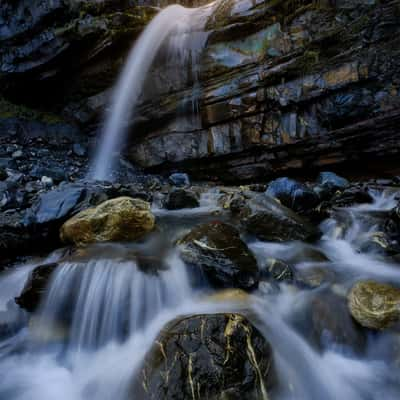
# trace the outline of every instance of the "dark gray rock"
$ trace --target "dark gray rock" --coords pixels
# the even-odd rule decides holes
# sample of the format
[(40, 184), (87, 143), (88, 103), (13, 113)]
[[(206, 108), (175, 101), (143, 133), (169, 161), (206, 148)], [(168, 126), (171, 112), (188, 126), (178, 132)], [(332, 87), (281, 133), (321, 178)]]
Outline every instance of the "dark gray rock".
[(188, 190), (184, 189), (173, 189), (167, 196), (164, 202), (164, 207), (169, 210), (174, 210), (186, 208), (195, 208), (200, 206), (199, 201), (196, 195), (192, 192)]
[(180, 187), (181, 186), (189, 186), (190, 184), (190, 180), (188, 175), (184, 173), (174, 173), (170, 175), (168, 179), (172, 185)]
[(264, 337), (254, 328), (246, 318), (237, 314), (217, 314), (192, 316), (176, 320), (168, 324), (160, 334), (153, 348), (147, 357), (133, 391), (132, 398), (140, 398), (146, 400), (186, 400), (190, 398), (203, 399), (224, 400), (228, 399), (237, 400), (243, 399), (250, 400), (255, 400), (268, 397), (276, 381), (271, 347)]
[(336, 173), (325, 171), (327, 172), (321, 172), (318, 177), (317, 180), (318, 183), (324, 186), (326, 186), (335, 190), (341, 189), (342, 190), (348, 187), (350, 182), (346, 179), (337, 175)]
[(245, 289), (252, 289), (257, 287), (260, 275), (256, 260), (246, 245), (240, 238), (238, 231), (230, 225), (219, 222), (213, 222), (200, 225), (196, 227), (179, 241), (179, 249), (182, 259), (186, 262), (199, 268), (206, 276), (211, 283), (218, 287), (226, 287), (230, 288), (235, 287)]
[[(318, 239), (320, 235), (320, 230), (304, 218), (299, 216), (291, 210), (281, 205), (279, 202), (272, 198), (261, 194), (257, 194), (248, 199), (243, 199), (242, 205), (231, 206), (231, 210), (247, 233), (255, 236), (260, 240), (281, 242), (294, 240), (311, 241)], [(237, 198), (236, 203), (241, 201)]]
[(302, 211), (311, 209), (319, 203), (319, 198), (315, 192), (304, 184), (294, 180), (284, 177), (270, 182), (266, 191), (267, 195), (277, 198), (282, 204), (296, 211)]

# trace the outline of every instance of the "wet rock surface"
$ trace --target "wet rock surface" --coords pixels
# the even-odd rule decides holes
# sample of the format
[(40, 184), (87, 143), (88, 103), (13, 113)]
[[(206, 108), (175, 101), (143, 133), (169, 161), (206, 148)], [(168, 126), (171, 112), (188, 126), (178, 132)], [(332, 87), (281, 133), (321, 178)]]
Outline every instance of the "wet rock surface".
[(150, 204), (142, 200), (128, 197), (119, 197), (114, 199), (105, 201), (96, 207), (87, 209), (79, 213), (64, 223), (60, 230), (60, 236), (62, 241), (68, 243), (73, 243), (80, 246), (90, 243), (113, 241), (131, 241), (143, 238), (147, 234), (153, 230), (155, 225), (155, 218), (150, 210)]
[(180, 189), (175, 189), (170, 192), (164, 202), (164, 207), (169, 210), (176, 210), (186, 208), (195, 208), (201, 206), (197, 197), (193, 192), (184, 189), (178, 188)]
[[(320, 234), (319, 230), (308, 221), (282, 205), (274, 199), (262, 194), (253, 196), (248, 200), (244, 200), (236, 199), (236, 202), (231, 202), (231, 209), (236, 216), (245, 231), (261, 240), (272, 241), (305, 240), (317, 240)], [(237, 201), (245, 201), (241, 206), (237, 206)]]
[(218, 287), (236, 287), (246, 289), (253, 289), (258, 285), (259, 277), (259, 272), (256, 260), (246, 245), (240, 238), (239, 233), (233, 226), (219, 222), (214, 222), (201, 225), (196, 227), (179, 241), (179, 249), (182, 259), (188, 263), (196, 266), (204, 273), (211, 283)]
[(354, 285), (348, 296), (348, 304), (353, 318), (361, 325), (367, 328), (378, 330), (389, 328), (400, 321), (400, 289), (390, 285), (371, 281), (362, 281)]
[(21, 293), (14, 301), (22, 308), (30, 312), (33, 312), (37, 310), (46, 292), (52, 273), (54, 272), (58, 265), (57, 263), (50, 263), (52, 264), (41, 265), (37, 267), (33, 270), (29, 276), (27, 281)]
[(274, 369), (271, 349), (268, 343), (256, 329), (243, 316), (236, 314), (214, 314), (193, 316), (177, 320), (167, 325), (161, 333), (153, 349), (147, 358), (141, 374), (142, 395), (144, 399), (203, 399), (208, 398), (217, 400), (230, 399), (240, 399), (244, 398), (254, 400), (261, 398), (266, 398), (274, 382)]

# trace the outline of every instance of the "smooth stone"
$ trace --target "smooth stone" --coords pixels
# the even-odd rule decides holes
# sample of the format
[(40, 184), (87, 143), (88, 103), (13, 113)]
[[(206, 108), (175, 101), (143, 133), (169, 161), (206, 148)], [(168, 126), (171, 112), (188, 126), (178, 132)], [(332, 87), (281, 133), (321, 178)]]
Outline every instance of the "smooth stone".
[(302, 211), (311, 209), (319, 203), (319, 198), (315, 192), (304, 184), (294, 180), (284, 177), (283, 178), (279, 178), (269, 183), (268, 187), (265, 193), (269, 196), (277, 198), (283, 205), (296, 211)]
[(190, 179), (187, 173), (174, 173), (170, 175), (168, 179), (172, 185), (180, 187), (181, 186), (189, 186), (190, 184)]
[(338, 189), (344, 189), (348, 187), (349, 186), (349, 182), (348, 180), (344, 178), (339, 176), (333, 172), (331, 172), (326, 171), (320, 173), (317, 179), (317, 182), (322, 185), (327, 186), (335, 190)]
[(370, 280), (358, 282), (353, 286), (348, 295), (348, 307), (353, 317), (361, 326), (372, 329), (379, 330), (389, 328), (400, 321), (400, 289), (385, 283), (380, 283)]
[(169, 210), (174, 210), (186, 208), (195, 208), (200, 206), (199, 200), (196, 195), (192, 192), (188, 190), (182, 189), (174, 189), (168, 194), (166, 199), (164, 203), (165, 208)]
[(60, 230), (60, 236), (62, 241), (66, 243), (73, 243), (79, 246), (85, 245), (90, 243), (114, 241), (131, 241), (139, 239), (143, 237), (154, 229), (155, 225), (155, 218), (150, 209), (150, 204), (142, 200), (128, 197), (119, 197), (114, 199), (105, 201), (96, 207), (90, 208), (82, 211), (64, 223)]
[(213, 285), (217, 287), (252, 289), (258, 285), (260, 275), (255, 257), (241, 239), (239, 233), (233, 226), (219, 222), (213, 222), (200, 225), (194, 228), (178, 242), (181, 256), (184, 261), (199, 268)]

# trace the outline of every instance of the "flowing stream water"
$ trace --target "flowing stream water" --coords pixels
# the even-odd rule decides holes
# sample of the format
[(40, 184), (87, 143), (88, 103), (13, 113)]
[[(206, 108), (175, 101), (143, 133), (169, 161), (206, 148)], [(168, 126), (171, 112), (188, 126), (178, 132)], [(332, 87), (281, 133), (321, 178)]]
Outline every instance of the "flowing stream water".
[[(372, 252), (359, 253), (360, 237), (373, 227), (374, 221), (367, 218), (372, 213), (389, 209), (394, 205), (394, 195), (380, 194), (372, 205), (343, 209), (321, 224), (324, 235), (320, 241), (312, 245), (300, 242), (273, 243), (250, 240), (248, 245), (260, 261), (270, 256), (290, 261), (298, 271), (315, 267), (335, 273), (335, 279), (314, 289), (297, 287), (282, 283), (272, 286), (268, 281), (262, 282), (244, 309), (234, 303), (216, 303), (208, 299), (209, 288), (205, 285), (193, 285), (192, 273), (179, 258), (172, 246), (161, 259), (163, 266), (157, 273), (146, 272), (131, 258), (123, 245), (110, 245), (101, 251), (96, 250), (97, 257), (88, 256), (72, 261), (64, 261), (60, 252), (50, 255), (44, 262), (60, 260), (39, 309), (29, 323), (25, 312), (16, 313), (13, 298), (19, 294), (31, 269), (44, 261), (25, 264), (0, 276), (0, 288), (9, 288), (1, 293), (2, 321), (6, 315), (18, 323), (16, 331), (0, 341), (0, 400), (59, 399), (63, 400), (116, 399), (139, 400), (130, 391), (130, 385), (144, 358), (163, 326), (177, 316), (235, 310), (246, 314), (272, 346), (278, 375), (279, 387), (272, 395), (272, 400), (334, 400), (338, 399), (359, 400), (393, 400), (398, 398), (400, 391), (398, 356), (394, 351), (399, 339), (395, 334), (370, 335), (366, 340), (366, 350), (359, 354), (347, 345), (341, 346), (328, 336), (318, 347), (311, 336), (312, 327), (305, 325), (314, 300), (319, 299), (327, 288), (340, 296), (344, 295), (353, 282), (368, 277), (400, 284), (400, 269), (393, 263)], [(199, 209), (166, 212), (153, 208), (161, 223), (165, 223), (172, 227), (167, 237), (172, 241), (181, 231), (219, 210), (216, 190), (204, 194)], [(299, 255), (308, 254), (311, 250), (324, 255), (326, 260), (305, 261)], [(331, 312), (338, 312), (333, 302)]]

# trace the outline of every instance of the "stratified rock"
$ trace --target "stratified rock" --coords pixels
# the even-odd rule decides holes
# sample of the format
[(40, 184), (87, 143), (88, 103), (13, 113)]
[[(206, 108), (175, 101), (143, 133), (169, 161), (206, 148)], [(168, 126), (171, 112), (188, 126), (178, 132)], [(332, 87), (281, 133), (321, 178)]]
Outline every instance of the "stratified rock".
[(30, 312), (34, 312), (38, 307), (45, 292), (51, 275), (58, 265), (57, 263), (53, 263), (49, 264), (43, 265), (37, 267), (31, 272), (25, 285), (19, 297), (15, 299), (16, 303), (22, 308)]
[[(143, 391), (139, 397), (145, 400), (171, 400), (204, 399), (223, 400), (228, 399), (237, 400), (241, 399), (252, 400), (267, 399), (271, 388), (274, 383), (274, 371), (271, 347), (266, 340), (243, 316), (236, 314), (214, 314), (193, 316), (177, 320), (171, 323), (162, 331), (147, 358), (139, 379), (139, 385)], [(136, 389), (133, 398), (138, 395)]]
[(296, 211), (310, 210), (319, 203), (319, 197), (315, 192), (304, 184), (294, 180), (284, 177), (270, 182), (267, 189), (266, 194), (279, 200), (283, 205)]
[(105, 202), (96, 207), (85, 210), (79, 213), (64, 223), (60, 231), (61, 241), (82, 245), (90, 243), (112, 241), (125, 241), (136, 240), (141, 238), (148, 233), (152, 231), (155, 225), (155, 218), (150, 210), (150, 204), (142, 200), (125, 197), (119, 197)]
[[(399, 86), (400, 47), (396, 44), (400, 29), (397, 1), (386, 2), (347, 0), (340, 3), (327, 3), (322, 7), (316, 7), (308, 0), (294, 4), (290, 0), (253, 2), (241, 0), (221, 0), (215, 6), (204, 29), (210, 33), (199, 61), (201, 92), (199, 101), (202, 106), (201, 123), (183, 128), (183, 132), (176, 129), (176, 123), (169, 123), (168, 116), (182, 105), (187, 86), (178, 91), (175, 85), (163, 85), (161, 98), (163, 106), (145, 107), (141, 117), (143, 136), (129, 147), (130, 156), (144, 167), (164, 173), (166, 169), (183, 169), (198, 179), (213, 179), (233, 182), (261, 180), (291, 174), (307, 176), (308, 172), (339, 166), (351, 171), (364, 173), (379, 165), (388, 170), (395, 164), (399, 156), (400, 91)], [(158, 67), (165, 73), (165, 64)]]
[(240, 238), (239, 233), (233, 226), (220, 222), (213, 222), (200, 225), (196, 227), (179, 241), (179, 245), (180, 253), (184, 261), (200, 268), (205, 274), (211, 283), (218, 287), (236, 287), (246, 289), (252, 289), (258, 285), (259, 277), (259, 272), (256, 260), (244, 242)]
[(305, 219), (296, 214), (291, 210), (283, 206), (274, 199), (264, 195), (255, 195), (250, 199), (245, 201), (245, 206), (230, 208), (235, 213), (239, 219), (241, 224), (246, 231), (261, 240), (284, 242), (282, 241), (298, 240), (307, 241), (317, 239), (320, 235), (320, 231)]
[(188, 190), (182, 189), (173, 189), (168, 195), (164, 203), (165, 208), (169, 210), (174, 210), (186, 208), (195, 208), (200, 206), (199, 201), (196, 195), (192, 192)]
[(353, 318), (361, 325), (367, 328), (379, 330), (387, 328), (400, 321), (400, 289), (399, 289), (388, 284), (384, 284), (373, 281), (361, 281), (353, 286), (348, 296), (348, 305)]

